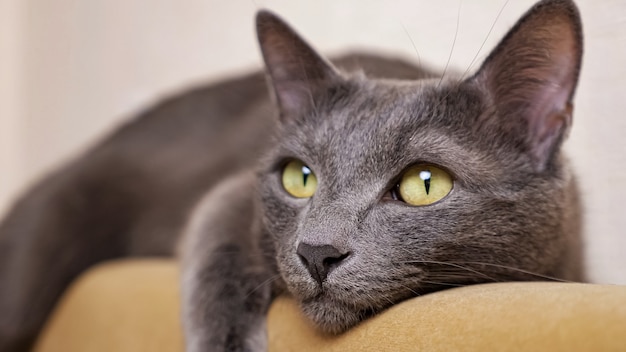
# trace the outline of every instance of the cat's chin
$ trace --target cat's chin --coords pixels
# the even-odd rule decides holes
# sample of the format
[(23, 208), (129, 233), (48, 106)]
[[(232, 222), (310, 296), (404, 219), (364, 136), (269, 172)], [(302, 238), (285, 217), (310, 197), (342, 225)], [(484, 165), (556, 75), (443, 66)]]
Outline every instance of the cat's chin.
[(352, 305), (348, 305), (344, 303), (335, 301), (328, 297), (320, 297), (299, 302), (300, 307), (305, 316), (310, 319), (317, 328), (321, 331), (328, 334), (338, 334), (342, 333), (375, 314), (381, 310), (365, 309), (359, 309)]

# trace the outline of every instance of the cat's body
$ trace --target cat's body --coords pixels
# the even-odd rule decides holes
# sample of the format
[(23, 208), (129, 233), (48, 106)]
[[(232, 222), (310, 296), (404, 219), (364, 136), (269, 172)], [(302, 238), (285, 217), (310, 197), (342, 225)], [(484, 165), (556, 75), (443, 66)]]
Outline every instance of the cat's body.
[[(556, 279), (583, 280), (580, 240), (580, 218), (575, 181), (559, 148), (571, 123), (571, 100), (575, 89), (581, 57), (580, 22), (572, 3), (558, 0), (539, 4), (515, 27), (472, 78), (439, 80), (435, 75), (401, 61), (366, 55), (350, 55), (335, 62), (354, 74), (339, 73), (274, 16), (262, 11), (257, 18), (259, 38), (276, 103), (271, 99), (261, 72), (193, 91), (164, 102), (118, 130), (84, 156), (40, 183), (16, 204), (0, 226), (0, 352), (25, 350), (32, 342), (51, 307), (70, 281), (91, 264), (118, 257), (174, 254), (180, 241), (184, 321), (188, 351), (264, 349), (264, 314), (276, 294), (290, 292), (313, 321), (324, 331), (341, 332), (396, 302), (420, 294), (455, 286), (495, 281)], [(395, 194), (401, 177), (413, 165), (435, 165), (451, 175), (455, 186), (444, 198), (427, 206), (410, 206)], [(284, 190), (284, 169), (293, 160), (302, 160), (320, 182), (313, 196), (295, 197)]]
[[(276, 108), (269, 97), (266, 80), (261, 71), (246, 76), (199, 88), (168, 99), (130, 121), (75, 161), (48, 177), (19, 200), (0, 226), (0, 347), (5, 333), (28, 344), (61, 292), (72, 279), (86, 268), (103, 260), (132, 256), (174, 256), (178, 246), (179, 236), (193, 206), (215, 184), (243, 170), (254, 170), (260, 158), (269, 146), (276, 126)], [(365, 54), (351, 54), (334, 61), (340, 67), (362, 71), (373, 77), (419, 79), (435, 75), (404, 61)], [(31, 290), (41, 284), (38, 272), (45, 272), (49, 292), (41, 298), (18, 293)], [(68, 236), (47, 243), (50, 236)], [(24, 307), (35, 307), (32, 313), (24, 314)], [(24, 275), (25, 264), (35, 275)]]

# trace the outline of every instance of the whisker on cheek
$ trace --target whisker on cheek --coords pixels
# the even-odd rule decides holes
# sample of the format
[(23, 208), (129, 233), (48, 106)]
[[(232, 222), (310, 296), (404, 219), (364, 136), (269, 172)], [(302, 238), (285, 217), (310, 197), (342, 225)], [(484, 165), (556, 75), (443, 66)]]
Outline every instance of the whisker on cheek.
[(435, 285), (440, 286), (459, 287), (466, 286), (462, 284), (457, 284), (444, 281), (438, 281), (422, 280), (423, 283)]
[(410, 287), (402, 284), (399, 285), (410, 291), (413, 295), (418, 296), (422, 295)]
[(405, 261), (404, 263), (430, 264), (439, 265), (443, 265), (452, 267), (464, 270), (475, 274), (486, 279), (493, 281), (497, 281), (496, 279), (488, 275), (478, 271), (474, 269), (463, 265), (450, 262), (435, 261), (429, 260), (416, 260), (412, 261)]
[(456, 262), (461, 264), (476, 265), (493, 267), (531, 275), (539, 278), (544, 279), (551, 281), (555, 281), (567, 283), (572, 281), (558, 278), (530, 271), (505, 265), (492, 263), (482, 262), (475, 262), (468, 261), (464, 262)]
[(280, 275), (278, 274), (269, 278), (253, 289), (244, 297), (247, 298), (260, 289), (270, 284), (280, 278)]

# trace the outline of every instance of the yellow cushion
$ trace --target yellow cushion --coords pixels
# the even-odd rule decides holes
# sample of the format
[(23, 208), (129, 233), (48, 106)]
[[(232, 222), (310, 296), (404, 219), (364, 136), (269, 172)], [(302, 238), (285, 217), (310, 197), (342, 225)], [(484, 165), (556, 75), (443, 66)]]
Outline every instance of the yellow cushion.
[[(286, 297), (278, 300), (271, 307), (268, 318), (270, 351), (493, 351), (516, 350), (543, 351), (626, 351), (626, 286), (550, 283), (499, 283), (453, 289), (412, 299), (397, 305), (340, 336), (325, 336), (315, 331), (301, 315), (293, 301)], [(178, 283), (178, 267), (173, 260), (130, 260), (107, 263), (93, 269), (81, 277), (65, 295), (46, 327), (36, 347), (37, 352), (80, 352), (103, 351), (134, 352), (183, 351), (183, 340), (179, 318)]]
[(183, 340), (179, 315), (178, 268), (174, 262), (169, 260), (130, 260), (105, 263), (90, 270), (77, 280), (63, 297), (45, 328), (36, 346), (35, 351), (44, 352), (79, 352), (100, 351), (104, 352), (183, 351)]

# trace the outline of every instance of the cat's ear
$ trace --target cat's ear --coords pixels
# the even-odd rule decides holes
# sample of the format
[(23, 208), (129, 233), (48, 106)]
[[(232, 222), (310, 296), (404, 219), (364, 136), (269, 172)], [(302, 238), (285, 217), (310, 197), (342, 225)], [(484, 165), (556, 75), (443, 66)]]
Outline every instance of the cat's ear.
[(262, 10), (257, 13), (256, 22), (258, 39), (271, 85), (280, 110), (281, 119), (293, 117), (313, 107), (317, 95), (334, 82), (339, 81), (339, 75), (330, 63), (324, 59), (301, 38), (287, 24), (274, 14), (266, 10)]
[(478, 72), (472, 79), (479, 83), (487, 92), (491, 104), (495, 107), (501, 123), (523, 129), (520, 133), (526, 135), (527, 147), (538, 171), (544, 170), (558, 150), (563, 139), (567, 134), (572, 121), (572, 100), (578, 79), (582, 56), (582, 34), (581, 23), (577, 8), (570, 0), (546, 0), (538, 3), (523, 16), (488, 57)]

